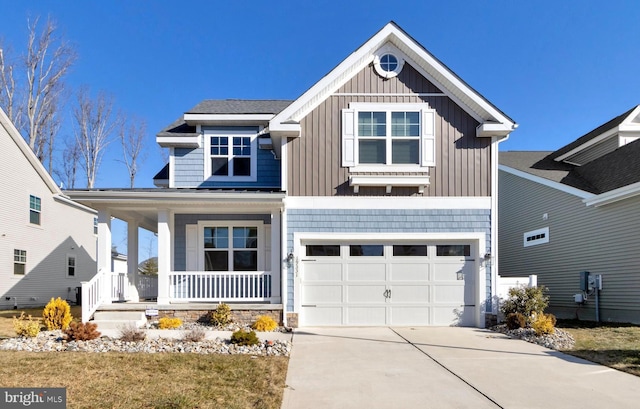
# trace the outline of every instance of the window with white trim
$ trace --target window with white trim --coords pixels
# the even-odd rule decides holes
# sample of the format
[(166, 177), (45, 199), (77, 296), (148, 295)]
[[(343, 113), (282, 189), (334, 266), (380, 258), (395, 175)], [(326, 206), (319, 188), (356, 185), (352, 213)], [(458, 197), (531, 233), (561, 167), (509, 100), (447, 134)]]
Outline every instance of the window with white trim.
[(27, 254), (26, 250), (14, 249), (14, 275), (25, 275), (26, 270)]
[(429, 108), (427, 104), (399, 104), (351, 103), (348, 109), (343, 109), (342, 114), (343, 125), (342, 130), (342, 163), (344, 167), (349, 167), (356, 171), (386, 172), (424, 171), (431, 166), (435, 166), (435, 149), (434, 110)]
[(96, 217), (94, 217), (93, 222), (93, 234), (96, 235), (98, 234), (98, 218)]
[(67, 277), (75, 277), (76, 267), (76, 256), (74, 255), (67, 255), (66, 258), (66, 267)]
[(259, 271), (262, 251), (262, 244), (259, 239), (261, 235), (261, 228), (256, 225), (225, 225), (222, 224), (218, 225), (210, 225), (204, 226), (202, 232), (203, 254), (203, 260), (202, 264), (205, 271)]
[(524, 233), (523, 238), (523, 243), (524, 247), (527, 247), (547, 243), (549, 242), (549, 227), (544, 228)]
[(257, 180), (257, 130), (237, 129), (230, 128), (228, 129), (205, 130), (205, 179), (225, 181), (253, 181)]
[(30, 223), (32, 224), (41, 225), (41, 200), (38, 196), (30, 195)]

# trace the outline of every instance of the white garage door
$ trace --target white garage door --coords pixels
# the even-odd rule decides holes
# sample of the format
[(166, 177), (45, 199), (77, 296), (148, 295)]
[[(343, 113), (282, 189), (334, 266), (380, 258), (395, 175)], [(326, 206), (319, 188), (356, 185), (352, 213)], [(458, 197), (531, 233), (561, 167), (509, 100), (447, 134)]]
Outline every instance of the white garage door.
[(475, 261), (472, 256), (473, 246), (467, 243), (397, 244), (375, 244), (315, 243), (303, 243), (301, 262), (301, 300), (300, 323), (305, 326), (327, 326), (342, 325), (365, 326), (388, 325), (450, 325), (475, 326)]

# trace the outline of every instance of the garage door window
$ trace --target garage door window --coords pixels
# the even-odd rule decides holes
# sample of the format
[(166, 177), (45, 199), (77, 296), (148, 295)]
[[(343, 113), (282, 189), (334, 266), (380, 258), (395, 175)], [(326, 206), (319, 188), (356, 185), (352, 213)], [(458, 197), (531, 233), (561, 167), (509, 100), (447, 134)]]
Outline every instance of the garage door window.
[(393, 245), (393, 256), (398, 256), (402, 257), (407, 256), (427, 256), (427, 245)]
[(470, 257), (470, 251), (471, 245), (437, 245), (436, 248), (436, 255), (439, 257)]
[(335, 256), (340, 257), (340, 245), (306, 245), (306, 256), (314, 256), (318, 257), (329, 256)]
[(384, 245), (349, 245), (350, 252), (350, 256), (355, 257), (361, 256), (370, 257), (384, 257)]

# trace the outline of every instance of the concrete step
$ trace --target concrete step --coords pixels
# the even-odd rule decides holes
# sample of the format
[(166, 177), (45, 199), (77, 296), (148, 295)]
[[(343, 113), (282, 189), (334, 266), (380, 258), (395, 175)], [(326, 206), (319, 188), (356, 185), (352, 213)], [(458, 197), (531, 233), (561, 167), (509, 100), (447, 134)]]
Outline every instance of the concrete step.
[(132, 325), (138, 328), (143, 327), (147, 321), (144, 312), (138, 311), (96, 311), (94, 315), (93, 323), (97, 324), (98, 330), (103, 329), (120, 329)]

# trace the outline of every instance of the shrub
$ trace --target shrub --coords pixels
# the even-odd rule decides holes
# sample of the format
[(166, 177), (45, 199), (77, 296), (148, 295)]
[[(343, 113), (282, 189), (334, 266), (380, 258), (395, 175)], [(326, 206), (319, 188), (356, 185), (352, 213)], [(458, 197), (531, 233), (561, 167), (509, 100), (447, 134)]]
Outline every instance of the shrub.
[(158, 325), (159, 329), (174, 329), (179, 327), (182, 326), (182, 319), (178, 318), (163, 317), (159, 319), (159, 323)]
[(256, 345), (260, 342), (257, 336), (255, 331), (251, 330), (252, 331), (246, 331), (242, 329), (239, 329), (232, 333), (231, 339), (231, 343), (239, 345), (246, 346)]
[(63, 330), (67, 329), (70, 323), (73, 319), (70, 312), (70, 305), (59, 297), (55, 299), (53, 297), (43, 310), (43, 321), (48, 330), (54, 330), (59, 329)]
[(231, 311), (230, 306), (224, 303), (220, 303), (215, 310), (211, 312), (210, 321), (213, 325), (222, 326), (226, 325), (232, 322)]
[(509, 289), (508, 298), (502, 301), (500, 308), (505, 317), (512, 313), (521, 313), (525, 318), (529, 324), (534, 314), (538, 315), (543, 314), (548, 305), (549, 298), (546, 294), (547, 290), (545, 286), (531, 287), (520, 286)]
[(202, 341), (205, 337), (206, 336), (206, 332), (203, 328), (199, 327), (196, 327), (184, 333), (182, 340), (184, 341), (191, 342), (198, 342)]
[(119, 328), (120, 337), (121, 341), (130, 342), (142, 341), (147, 337), (144, 331), (138, 328), (134, 324), (130, 324)]
[(262, 316), (258, 316), (256, 322), (252, 326), (253, 330), (264, 332), (269, 332), (275, 330), (278, 326), (276, 322), (269, 316), (264, 315)]
[(21, 337), (36, 337), (40, 331), (40, 324), (38, 321), (34, 321), (31, 315), (26, 316), (22, 311), (20, 317), (13, 317), (13, 327), (17, 335)]
[(518, 313), (511, 313), (506, 316), (506, 324), (508, 329), (512, 330), (516, 329), (523, 328), (526, 326), (526, 319), (522, 314)]
[(97, 331), (97, 324), (90, 322), (85, 323), (79, 322), (71, 322), (66, 330), (65, 329), (66, 340), (70, 341), (74, 340), (81, 341), (93, 340), (101, 336), (101, 333)]
[(536, 335), (540, 336), (543, 335), (553, 334), (555, 330), (554, 328), (556, 320), (552, 314), (540, 314), (535, 317), (531, 327), (535, 330)]

